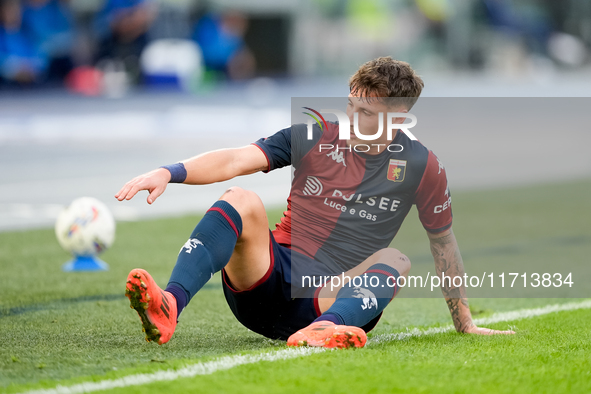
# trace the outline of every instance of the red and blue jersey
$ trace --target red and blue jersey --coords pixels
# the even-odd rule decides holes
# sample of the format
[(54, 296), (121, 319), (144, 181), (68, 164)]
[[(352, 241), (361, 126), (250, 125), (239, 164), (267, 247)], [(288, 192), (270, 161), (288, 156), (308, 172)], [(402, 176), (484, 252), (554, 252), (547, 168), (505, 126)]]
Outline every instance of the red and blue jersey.
[(307, 126), (303, 124), (294, 125), (255, 143), (267, 157), (269, 171), (289, 165), (295, 167), (287, 210), (273, 233), (276, 241), (310, 257), (322, 263), (335, 272), (341, 272), (351, 269), (379, 250), (389, 246), (413, 204), (417, 207), (419, 218), (427, 231), (437, 233), (450, 228), (452, 223), (451, 202), (445, 170), (435, 155), (418, 141), (412, 140), (399, 130), (390, 144), (391, 151), (384, 146), (382, 152), (376, 155), (358, 152), (347, 146), (346, 141), (339, 139), (338, 124), (328, 123), (328, 128), (322, 132), (318, 126), (313, 127), (312, 139), (308, 139)]

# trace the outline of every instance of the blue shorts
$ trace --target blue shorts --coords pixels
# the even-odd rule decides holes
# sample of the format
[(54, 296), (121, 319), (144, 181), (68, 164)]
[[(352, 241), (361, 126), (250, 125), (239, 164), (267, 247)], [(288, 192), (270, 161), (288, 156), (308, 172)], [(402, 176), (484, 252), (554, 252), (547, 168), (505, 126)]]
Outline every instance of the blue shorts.
[[(286, 340), (291, 335), (300, 329), (309, 325), (321, 314), (318, 303), (318, 294), (321, 288), (298, 289), (298, 296), (294, 298), (294, 290), (301, 281), (303, 271), (306, 275), (329, 276), (333, 274), (323, 265), (313, 259), (277, 243), (272, 233), (270, 233), (270, 257), (271, 261), (268, 271), (260, 280), (248, 289), (239, 292), (233, 288), (224, 269), (222, 273), (224, 294), (230, 308), (238, 320), (249, 329), (268, 338)], [(362, 328), (367, 332), (374, 328), (382, 314), (374, 319)], [(306, 267), (299, 270), (295, 267)]]

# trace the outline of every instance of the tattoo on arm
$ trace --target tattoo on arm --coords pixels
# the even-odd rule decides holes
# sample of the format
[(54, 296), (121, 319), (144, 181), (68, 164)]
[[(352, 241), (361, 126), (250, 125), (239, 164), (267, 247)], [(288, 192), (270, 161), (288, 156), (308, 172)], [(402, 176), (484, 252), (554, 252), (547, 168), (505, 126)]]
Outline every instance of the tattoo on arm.
[(466, 308), (469, 312), (469, 306), (466, 298), (446, 298), (446, 302), (450, 312), (454, 326), (458, 332), (465, 332), (468, 327), (474, 326), (470, 318), (466, 318), (465, 314), (462, 314), (461, 309)]
[(464, 286), (457, 287), (453, 285), (452, 278), (464, 276), (464, 269), (461, 255), (454, 236), (452, 232), (449, 234), (440, 238), (432, 239), (430, 245), (432, 254), (434, 258), (436, 267), (437, 274), (441, 277), (445, 274), (445, 278), (442, 278), (442, 292), (445, 297), (456, 298), (461, 298), (465, 297), (465, 290)]
[(434, 258), (437, 273), (442, 280), (441, 289), (451, 314), (452, 320), (457, 331), (464, 332), (473, 325), (467, 299), (464, 284), (458, 287), (453, 284), (453, 277), (463, 277), (465, 272), (459, 248), (452, 232), (444, 236), (430, 239), (430, 245), (432, 254)]

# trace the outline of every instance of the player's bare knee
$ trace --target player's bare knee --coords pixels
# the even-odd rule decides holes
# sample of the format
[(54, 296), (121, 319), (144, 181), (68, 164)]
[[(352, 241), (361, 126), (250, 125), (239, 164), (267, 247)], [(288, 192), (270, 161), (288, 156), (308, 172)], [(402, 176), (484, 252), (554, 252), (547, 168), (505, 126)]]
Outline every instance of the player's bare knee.
[(233, 186), (229, 188), (228, 188), (220, 198), (220, 200), (224, 200), (229, 202), (233, 200), (237, 200), (238, 199), (248, 192), (248, 191), (238, 186)]
[(247, 211), (251, 204), (255, 203), (255, 196), (258, 200), (258, 196), (254, 192), (247, 190), (237, 186), (233, 186), (226, 190), (219, 200), (223, 200), (231, 204), (236, 210), (241, 211)]
[[(224, 200), (233, 206), (243, 219), (250, 217), (258, 217), (265, 212), (263, 203), (258, 195), (254, 192), (237, 186), (232, 186), (220, 197), (220, 200)], [(264, 216), (266, 222), (266, 213)]]
[(411, 267), (411, 263), (409, 258), (398, 250), (393, 248), (386, 248), (379, 250), (376, 254), (380, 263), (386, 264), (394, 268), (402, 275), (407, 276), (409, 272)]

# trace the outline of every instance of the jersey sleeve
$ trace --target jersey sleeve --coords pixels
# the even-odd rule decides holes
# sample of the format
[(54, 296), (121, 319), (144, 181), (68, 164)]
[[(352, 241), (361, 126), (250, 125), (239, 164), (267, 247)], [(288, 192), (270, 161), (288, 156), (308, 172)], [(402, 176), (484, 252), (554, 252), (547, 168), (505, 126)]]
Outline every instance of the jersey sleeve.
[(424, 228), (431, 233), (439, 233), (451, 227), (452, 223), (451, 196), (449, 191), (445, 169), (437, 157), (430, 150), (426, 167), (420, 183), (415, 195), (415, 203), (419, 214), (419, 218)]
[(276, 133), (269, 137), (260, 139), (254, 143), (266, 156), (268, 164), (268, 170), (265, 172), (291, 165), (297, 168), (301, 159), (316, 143), (320, 139), (321, 133), (318, 127), (314, 127), (311, 140), (307, 138), (307, 126), (304, 124), (295, 124)]
[(266, 138), (262, 138), (252, 144), (256, 145), (265, 154), (268, 164), (268, 170), (266, 172), (287, 166), (291, 164), (291, 127), (283, 129), (271, 136)]

